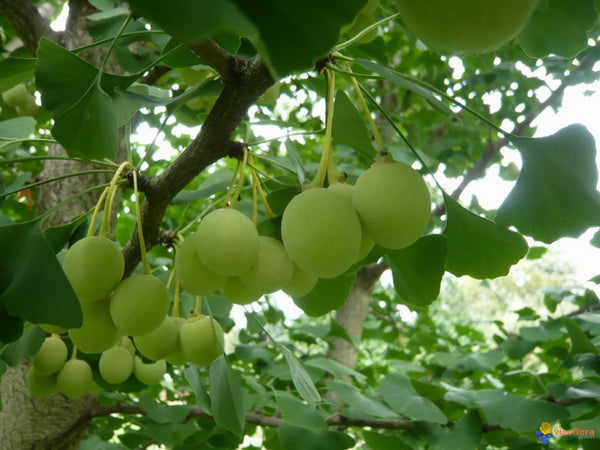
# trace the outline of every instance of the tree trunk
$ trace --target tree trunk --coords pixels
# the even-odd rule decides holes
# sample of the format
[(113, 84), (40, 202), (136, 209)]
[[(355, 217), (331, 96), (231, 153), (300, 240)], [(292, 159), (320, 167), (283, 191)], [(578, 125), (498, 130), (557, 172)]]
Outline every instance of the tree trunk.
[[(10, 450), (40, 449), (47, 450), (57, 449), (66, 450), (79, 448), (91, 420), (88, 412), (97, 405), (97, 395), (87, 395), (73, 400), (58, 392), (41, 399), (31, 396), (26, 384), (26, 374), (30, 364), (26, 359), (18, 367), (10, 367), (0, 380), (0, 391), (2, 406), (0, 413), (0, 448)], [(0, 12), (12, 23), (18, 23), (23, 42), (31, 52), (35, 52), (37, 41), (43, 36), (50, 38), (71, 49), (88, 44), (92, 41), (87, 32), (85, 17), (95, 10), (84, 0), (71, 0), (67, 30), (63, 33), (55, 33), (44, 27), (43, 19), (30, 3), (16, 0), (0, 0)], [(95, 175), (69, 178), (40, 187), (37, 210), (41, 213), (48, 210), (60, 202), (87, 188), (110, 181), (110, 175)], [(44, 226), (54, 226), (63, 224), (93, 208), (102, 191), (96, 191), (70, 202), (45, 221)], [(90, 164), (72, 161), (48, 161), (40, 175), (40, 179), (50, 179), (61, 175), (92, 168)], [(99, 47), (80, 55), (97, 67), (102, 60), (104, 49)], [(64, 156), (65, 150), (58, 145), (52, 145), (48, 154)], [(109, 63), (109, 70), (118, 73), (118, 66)], [(21, 9), (27, 16), (18, 16)]]

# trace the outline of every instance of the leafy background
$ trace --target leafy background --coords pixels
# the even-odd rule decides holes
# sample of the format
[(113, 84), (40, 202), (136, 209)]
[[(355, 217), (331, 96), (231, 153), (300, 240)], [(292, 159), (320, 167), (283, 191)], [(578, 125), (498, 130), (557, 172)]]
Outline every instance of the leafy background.
[[(567, 87), (597, 81), (597, 10), (593, 1), (551, 0), (542, 3), (518, 40), (490, 55), (462, 58), (463, 72), (455, 70), (456, 60), (423, 48), (397, 18), (379, 26), (377, 36), (343, 48), (366, 91), (378, 102), (369, 105), (388, 149), (397, 160), (417, 165), (429, 181), (436, 208), (427, 235), (407, 249), (388, 252), (378, 248), (340, 278), (320, 281), (314, 293), (293, 301), (300, 311), (276, 294), (242, 310), (216, 294), (205, 301), (228, 334), (227, 358), (219, 358), (210, 368), (172, 367), (161, 386), (144, 388), (132, 379), (118, 387), (103, 384), (96, 413), (81, 448), (138, 448), (149, 443), (170, 448), (375, 448), (538, 448), (536, 431), (545, 420), (562, 428), (600, 429), (598, 278), (581, 281), (547, 244), (600, 226), (594, 141), (586, 127), (575, 124), (538, 139), (531, 122), (547, 107), (557, 108)], [(132, 153), (144, 176), (158, 175), (190, 143), (223, 87), (206, 77), (211, 68), (177, 41), (190, 44), (208, 36), (236, 55), (261, 54), (279, 85), (277, 102), (259, 100), (233, 137), (248, 144), (268, 191), (270, 204), (279, 214), (303, 182), (314, 175), (323, 145), (325, 81), (313, 69), (314, 62), (354, 34), (347, 26), (366, 1), (225, 1), (127, 2), (140, 17), (125, 27), (126, 37), (116, 42), (114, 57), (126, 76), (108, 74), (48, 39), (40, 40), (35, 60), (22, 49), (11, 52), (4, 46), (0, 70), (1, 91), (26, 81), (42, 107), (32, 120), (4, 104), (0, 116), (1, 263), (0, 270), (1, 372), (35, 353), (45, 336), (35, 324), (44, 322), (73, 327), (80, 319), (73, 294), (60, 269), (60, 248), (80, 237), (87, 217), (43, 231), (35, 210), (38, 180), (50, 138), (60, 142), (72, 158), (114, 159), (118, 145), (118, 128), (133, 119)], [(375, 151), (357, 93), (347, 74), (338, 74), (333, 131), (336, 164), (354, 181), (372, 160)], [(233, 174), (235, 162), (228, 157), (213, 164), (175, 197), (161, 225), (176, 231), (219, 200)], [(391, 269), (375, 287), (360, 340), (335, 321), (335, 310), (343, 305), (359, 267), (383, 257)], [(483, 209), (476, 195), (458, 197), (468, 183), (484, 177), (491, 166), (514, 187), (497, 211)], [(87, 28), (95, 41), (112, 40), (128, 14), (127, 5), (97, 0)], [(115, 237), (125, 247), (135, 222), (131, 188), (125, 187)], [(360, 346), (355, 367), (348, 367), (328, 357), (340, 340)], [(173, 251), (158, 245), (149, 252), (150, 262), (166, 282)], [(563, 436), (552, 443), (559, 448), (594, 448), (592, 442)], [(392, 15), (394, 2), (383, 1), (369, 14), (373, 21)], [(150, 87), (138, 82), (153, 64), (166, 68)], [(261, 231), (276, 235), (278, 225), (261, 210)], [(504, 146), (519, 152), (521, 167), (502, 157)], [(533, 95), (551, 81), (554, 93), (540, 102)], [(250, 213), (250, 196), (244, 190), (238, 209)], [(481, 115), (514, 134), (508, 136), (482, 121)], [(12, 38), (14, 31), (1, 20), (2, 31)], [(182, 301), (190, 307), (194, 299), (184, 293)], [(126, 404), (128, 415), (112, 416)], [(423, 165), (441, 181), (437, 187)]]

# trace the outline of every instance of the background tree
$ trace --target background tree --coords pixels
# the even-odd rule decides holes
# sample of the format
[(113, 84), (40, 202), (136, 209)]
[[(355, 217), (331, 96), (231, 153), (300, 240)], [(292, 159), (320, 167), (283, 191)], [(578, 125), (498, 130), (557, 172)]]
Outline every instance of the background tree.
[[(600, 224), (594, 140), (582, 125), (572, 125), (547, 137), (533, 139), (535, 118), (546, 108), (558, 108), (566, 87), (596, 81), (597, 11), (594, 1), (552, 0), (531, 3), (534, 12), (516, 38), (496, 49), (465, 57), (418, 31), (402, 1), (279, 2), (223, 0), (219, 2), (74, 0), (68, 2), (0, 0), (0, 91), (4, 92), (0, 117), (1, 184), (0, 253), (2, 410), (0, 414), (0, 441), (9, 448), (143, 448), (158, 444), (168, 448), (410, 448), (527, 448), (549, 439), (560, 448), (592, 448), (590, 440), (541, 433), (540, 424), (548, 421), (554, 429), (600, 430), (598, 374), (598, 301), (595, 282), (574, 285), (567, 270), (555, 270), (550, 261), (514, 266), (544, 258), (544, 247), (563, 236), (577, 236)], [(382, 151), (418, 169), (428, 182), (434, 208), (425, 235), (408, 247), (392, 251), (378, 246), (338, 277), (319, 280), (313, 292), (293, 300), (303, 314), (293, 319), (282, 294), (267, 295), (248, 306), (234, 305), (220, 292), (197, 298), (170, 280), (176, 250), (209, 211), (229, 203), (255, 221), (260, 234), (279, 238), (284, 207), (328, 166), (331, 149), (335, 166), (352, 185)], [(92, 367), (95, 385), (89, 394), (73, 399), (59, 393), (33, 398), (25, 384), (30, 358), (38, 352), (46, 335), (40, 323), (79, 328), (83, 311), (60, 266), (66, 249), (94, 229), (94, 221), (123, 248), (125, 279), (149, 269), (170, 288), (173, 314), (212, 314), (228, 336), (223, 354), (209, 367), (172, 363), (160, 385), (145, 386), (132, 375), (120, 384), (109, 384), (99, 373), (99, 353), (76, 353)], [(476, 197), (460, 197), (470, 183), (495, 172), (515, 186), (496, 212), (484, 209)], [(110, 221), (92, 212), (111, 179), (118, 188)], [(493, 294), (497, 308), (478, 309), (479, 298)], [(60, 13), (68, 14), (64, 32), (50, 27)], [(452, 276), (469, 276), (469, 290)], [(379, 282), (382, 273), (390, 274), (394, 284)], [(510, 310), (518, 315), (517, 325), (504, 315)], [(137, 215), (137, 193), (144, 199)], [(262, 189), (267, 201), (256, 201)], [(67, 333), (60, 337), (72, 349)]]

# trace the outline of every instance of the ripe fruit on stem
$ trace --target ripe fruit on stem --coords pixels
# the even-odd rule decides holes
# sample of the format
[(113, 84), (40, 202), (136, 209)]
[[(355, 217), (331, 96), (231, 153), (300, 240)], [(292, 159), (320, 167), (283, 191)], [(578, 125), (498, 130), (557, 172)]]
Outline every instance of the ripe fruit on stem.
[(318, 281), (318, 277), (311, 275), (295, 264), (294, 265), (293, 276), (288, 284), (283, 289), (289, 296), (296, 298), (306, 295), (312, 290)]
[(32, 357), (32, 364), (38, 374), (42, 376), (47, 376), (58, 372), (64, 365), (67, 359), (68, 351), (66, 344), (58, 337), (47, 337), (44, 341), (38, 353)]
[(207, 215), (200, 223), (194, 237), (199, 258), (209, 269), (223, 276), (237, 276), (244, 272), (256, 261), (259, 243), (257, 230), (253, 222), (242, 213), (236, 210), (227, 208), (220, 208)]
[(295, 263), (305, 271), (315, 276), (325, 278), (332, 278), (340, 275), (349, 268), (358, 256), (361, 245), (361, 227), (357, 214), (343, 196), (335, 191), (323, 188), (311, 188), (294, 197), (283, 212), (281, 228), (282, 240), (287, 252)]
[(124, 382), (132, 373), (134, 364), (134, 360), (130, 350), (125, 347), (119, 346), (115, 346), (103, 352), (99, 360), (99, 370), (103, 379), (109, 383), (114, 384), (118, 384)]
[(162, 323), (168, 311), (170, 303), (168, 290), (161, 280), (150, 274), (133, 275), (124, 280), (119, 285), (112, 295), (110, 305), (110, 314), (117, 328), (124, 334), (132, 336), (148, 334)]
[(492, 51), (502, 46), (517, 36), (525, 26), (537, 4), (539, 0), (429, 0), (425, 1), (405, 0), (397, 0), (398, 9), (405, 24), (416, 36), (432, 48), (448, 52), (462, 54), (479, 54)]
[(429, 191), (425, 182), (418, 172), (405, 164), (393, 161), (376, 163), (359, 177), (355, 185), (353, 201), (364, 229), (374, 240), (378, 244), (386, 248), (397, 249), (403, 248), (415, 242), (423, 233), (429, 221), (431, 208)]
[(100, 353), (116, 344), (121, 337), (121, 333), (116, 327), (110, 315), (109, 301), (108, 299), (98, 302), (81, 304), (83, 319), (82, 327), (68, 330), (69, 336), (75, 346), (80, 350), (86, 353)]
[(68, 360), (63, 367), (58, 373), (57, 378), (57, 389), (68, 397), (73, 398), (79, 397), (87, 393), (92, 384), (92, 371), (88, 363), (85, 361), (77, 359)]
[(146, 364), (137, 356), (135, 356), (134, 363), (134, 369), (133, 369), (135, 377), (141, 382), (147, 385), (151, 385), (158, 384), (162, 379), (166, 371), (166, 364), (165, 360), (160, 360), (153, 363)]
[(154, 360), (158, 360), (164, 358), (175, 349), (178, 337), (178, 328), (173, 318), (167, 316), (159, 326), (148, 334), (134, 337), (135, 346), (146, 357)]
[(200, 259), (196, 247), (195, 239), (196, 235), (194, 234), (184, 241), (176, 251), (174, 263), (175, 271), (180, 283), (183, 288), (192, 294), (197, 295), (207, 295), (219, 288), (225, 283), (225, 277), (216, 273), (208, 268)]
[(27, 386), (32, 395), (38, 398), (46, 397), (55, 392), (57, 388), (56, 383), (57, 376), (54, 374), (45, 376), (38, 373), (35, 366), (33, 366), (28, 369), (27, 376)]
[(115, 243), (103, 237), (97, 236), (88, 236), (76, 242), (66, 253), (63, 263), (63, 269), (81, 303), (95, 302), (107, 297), (118, 285), (124, 273), (124, 261), (120, 251)]
[(293, 272), (293, 262), (285, 250), (282, 243), (278, 240), (267, 236), (259, 236), (259, 248), (256, 262), (245, 272), (239, 276), (240, 281), (251, 291), (260, 292), (264, 294), (274, 292), (282, 288), (290, 282)]
[(179, 335), (183, 354), (188, 362), (201, 366), (208, 367), (214, 360), (220, 356), (224, 340), (223, 331), (219, 323), (207, 316), (195, 316), (189, 318), (180, 326)]

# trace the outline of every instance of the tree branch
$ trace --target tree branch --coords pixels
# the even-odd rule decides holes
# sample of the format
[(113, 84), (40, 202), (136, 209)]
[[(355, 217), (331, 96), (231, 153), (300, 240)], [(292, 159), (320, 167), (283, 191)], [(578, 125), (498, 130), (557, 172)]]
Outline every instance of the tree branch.
[(51, 29), (49, 25), (33, 4), (25, 0), (0, 0), (0, 14), (8, 21), (24, 44), (27, 49), (32, 55), (36, 54), (38, 43), (42, 37), (46, 37), (51, 40), (58, 41), (60, 34)]
[(226, 84), (235, 82), (235, 74), (236, 58), (221, 47), (217, 43), (210, 39), (204, 39), (201, 42), (187, 45), (189, 49), (201, 57), (203, 61), (217, 71)]
[[(230, 154), (239, 153), (240, 144), (231, 141), (233, 134), (246, 115), (249, 107), (275, 82), (261, 57), (245, 58), (222, 55), (226, 62), (217, 62), (215, 46), (206, 41), (206, 46), (199, 49), (210, 49), (202, 56), (218, 66), (228, 66), (227, 73), (223, 76), (225, 87), (192, 143), (159, 175), (148, 179), (144, 191), (146, 198), (142, 211), (142, 228), (146, 245), (149, 249), (158, 242), (160, 225), (172, 198), (209, 165)], [(140, 261), (139, 237), (136, 230), (123, 252), (126, 263), (125, 276), (129, 275)]]

